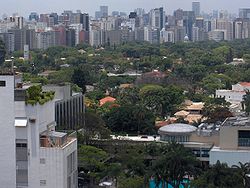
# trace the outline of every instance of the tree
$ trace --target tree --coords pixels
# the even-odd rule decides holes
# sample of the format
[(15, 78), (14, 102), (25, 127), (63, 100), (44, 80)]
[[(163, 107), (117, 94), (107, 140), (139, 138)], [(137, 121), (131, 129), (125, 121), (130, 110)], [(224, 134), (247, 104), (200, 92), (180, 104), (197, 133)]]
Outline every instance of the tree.
[(190, 176), (194, 176), (196, 177), (199, 170), (198, 165), (199, 167), (199, 163), (195, 157), (190, 150), (189, 150), (182, 145), (177, 143), (171, 143), (165, 147), (163, 147), (162, 154), (154, 163), (152, 168), (152, 172), (154, 172), (155, 176), (156, 177), (160, 177), (160, 180), (158, 184), (165, 181), (173, 185), (173, 187), (178, 188), (186, 175)]
[(0, 39), (0, 65), (2, 65), (2, 64), (5, 60), (6, 51), (5, 48), (3, 41)]
[(78, 149), (78, 165), (81, 171), (83, 171), (85, 175), (86, 173), (86, 178), (90, 178), (92, 184), (105, 176), (106, 168), (106, 164), (105, 166), (104, 161), (108, 158), (108, 154), (104, 151), (100, 149), (96, 148), (92, 146), (80, 145), (80, 146)]
[(211, 74), (202, 79), (201, 85), (204, 90), (205, 90), (207, 94), (212, 95), (214, 95), (216, 90), (219, 89), (229, 89), (230, 86), (231, 88), (232, 79), (229, 77), (225, 75), (221, 74)]
[(111, 108), (103, 117), (106, 124), (111, 130), (111, 131), (118, 132), (133, 134), (137, 134), (139, 132), (143, 134), (151, 134), (155, 132), (154, 130), (154, 126), (155, 120), (154, 116), (150, 111), (145, 108), (141, 106), (135, 105), (122, 105), (124, 106), (119, 106)]
[(231, 169), (225, 164), (222, 163), (222, 164), (218, 161), (217, 163), (208, 169), (200, 176), (195, 180), (192, 182), (192, 186), (194, 187), (205, 188), (210, 187), (212, 188), (221, 187), (229, 188), (240, 187), (238, 188), (243, 187), (241, 176), (235, 170)]
[(203, 109), (202, 114), (207, 119), (206, 121), (210, 123), (214, 123), (218, 121), (223, 121), (228, 117), (232, 117), (233, 114), (230, 111), (228, 107), (229, 105), (228, 101), (227, 103), (224, 98), (214, 98), (207, 101), (206, 101)]
[(82, 89), (82, 93), (85, 93), (86, 91), (86, 84), (85, 75), (84, 71), (78, 68), (79, 69), (75, 69), (72, 76), (72, 82), (77, 85)]
[(118, 181), (119, 188), (142, 188), (144, 185), (144, 181), (143, 177), (136, 176), (132, 177), (129, 177), (123, 176), (119, 178)]
[(156, 85), (145, 85), (140, 91), (139, 95), (143, 105), (150, 110), (154, 112), (154, 114), (160, 116), (164, 117), (168, 114), (172, 114), (175, 109), (183, 102), (184, 98), (183, 92), (182, 89), (176, 86), (170, 86), (163, 88), (162, 86)]
[(245, 95), (243, 97), (243, 102), (242, 103), (245, 111), (248, 116), (250, 112), (250, 91), (248, 90), (247, 90)]
[(119, 93), (118, 100), (120, 104), (132, 104), (130, 105), (138, 104), (140, 102), (139, 93), (139, 88), (135, 87), (131, 88), (129, 88), (121, 89)]
[(98, 114), (92, 113), (94, 112), (88, 112), (88, 110), (85, 114), (85, 125), (84, 129), (85, 133), (84, 135), (87, 142), (89, 139), (97, 137), (101, 139), (106, 139), (110, 137), (111, 131), (106, 127), (105, 123)]
[(239, 163), (238, 167), (237, 165), (233, 165), (232, 168), (236, 168), (238, 170), (243, 182), (244, 187), (250, 187), (250, 182), (248, 177), (247, 176), (249, 173), (250, 175), (250, 163), (244, 163), (244, 164), (240, 162)]

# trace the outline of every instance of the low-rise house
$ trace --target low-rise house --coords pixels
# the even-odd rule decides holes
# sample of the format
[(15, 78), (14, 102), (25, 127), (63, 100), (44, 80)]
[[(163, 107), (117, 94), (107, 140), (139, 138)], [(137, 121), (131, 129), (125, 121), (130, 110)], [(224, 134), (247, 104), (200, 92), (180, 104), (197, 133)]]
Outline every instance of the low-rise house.
[(241, 82), (234, 85), (232, 85), (232, 90), (216, 90), (216, 97), (218, 98), (222, 98), (224, 97), (226, 101), (231, 103), (232, 104), (237, 104), (241, 106), (241, 102), (243, 101), (243, 97), (246, 93), (246, 90), (250, 90), (250, 82)]
[(198, 102), (186, 101), (185, 104), (184, 110), (179, 111), (174, 114), (175, 118), (179, 119), (180, 118), (190, 123), (191, 124), (195, 122), (198, 122), (203, 119), (202, 112), (202, 111), (204, 107), (204, 103), (200, 102)]

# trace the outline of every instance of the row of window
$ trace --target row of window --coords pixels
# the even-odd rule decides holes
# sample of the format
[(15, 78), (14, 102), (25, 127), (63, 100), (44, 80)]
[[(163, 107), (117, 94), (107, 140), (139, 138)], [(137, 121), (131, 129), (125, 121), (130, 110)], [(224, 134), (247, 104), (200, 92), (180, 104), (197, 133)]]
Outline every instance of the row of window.
[(189, 136), (180, 135), (176, 136), (178, 135), (174, 136), (164, 135), (161, 135), (160, 139), (161, 141), (176, 142), (188, 142), (189, 140)]

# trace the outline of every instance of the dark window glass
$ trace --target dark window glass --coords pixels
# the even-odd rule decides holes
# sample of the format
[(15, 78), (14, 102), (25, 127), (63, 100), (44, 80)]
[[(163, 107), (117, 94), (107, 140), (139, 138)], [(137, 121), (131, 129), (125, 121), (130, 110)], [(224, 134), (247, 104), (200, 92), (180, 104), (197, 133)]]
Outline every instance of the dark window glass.
[(0, 87), (5, 87), (6, 85), (6, 81), (0, 81)]
[(249, 131), (242, 130), (238, 131), (238, 146), (245, 147), (250, 147), (250, 131)]

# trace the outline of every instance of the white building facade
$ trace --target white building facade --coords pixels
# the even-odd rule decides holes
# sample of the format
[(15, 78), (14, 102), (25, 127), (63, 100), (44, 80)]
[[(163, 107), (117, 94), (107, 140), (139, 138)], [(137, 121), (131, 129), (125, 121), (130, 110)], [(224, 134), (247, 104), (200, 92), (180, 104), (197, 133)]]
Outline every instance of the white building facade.
[(246, 93), (246, 90), (249, 90), (250, 92), (250, 83), (246, 82), (240, 82), (240, 83), (233, 85), (232, 86), (232, 90), (216, 90), (216, 97), (225, 97), (225, 99), (226, 101), (231, 103), (232, 104), (239, 104), (243, 101), (243, 97)]
[[(1, 168), (6, 166), (6, 172), (2, 171), (0, 178), (1, 186), (8, 188), (36, 188), (40, 187), (55, 188), (77, 188), (77, 140), (74, 133), (70, 134), (55, 131), (55, 105), (53, 100), (41, 105), (38, 103), (33, 105), (25, 103), (26, 89), (20, 88), (14, 90), (14, 77), (10, 75), (7, 76), (0, 76), (0, 83), (6, 82), (5, 87), (0, 87), (4, 92), (0, 92), (0, 100), (1, 106), (0, 111), (1, 115), (0, 118), (2, 126), (6, 127), (7, 132), (1, 131), (0, 133), (2, 138), (5, 138), (4, 144), (7, 146), (5, 152), (0, 153), (0, 164)], [(8, 106), (9, 110), (6, 110), (6, 106)]]

